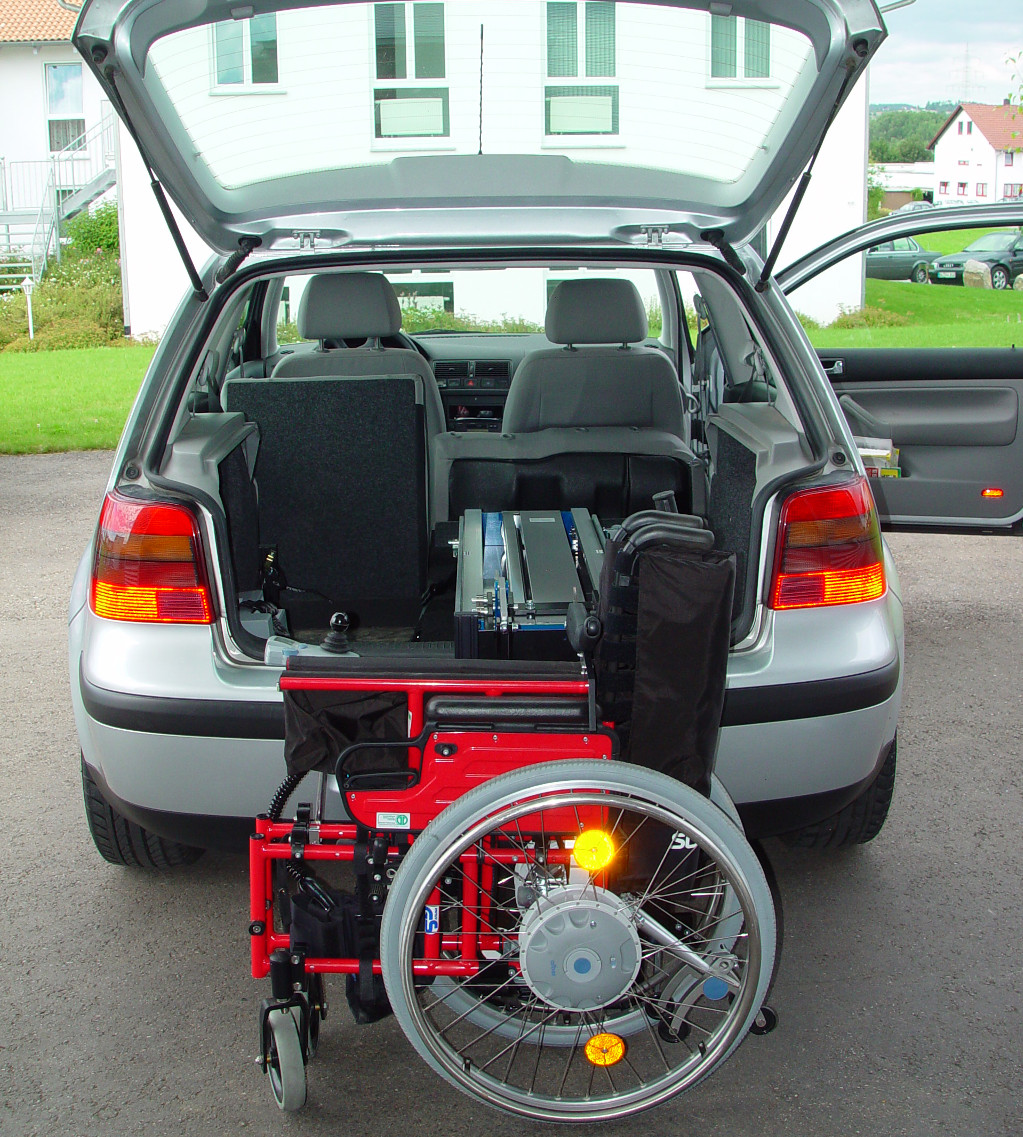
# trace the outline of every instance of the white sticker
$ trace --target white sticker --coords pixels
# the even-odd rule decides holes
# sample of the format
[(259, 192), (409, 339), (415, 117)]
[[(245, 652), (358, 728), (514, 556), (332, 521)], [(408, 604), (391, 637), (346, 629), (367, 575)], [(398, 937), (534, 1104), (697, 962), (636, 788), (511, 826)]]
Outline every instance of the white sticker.
[(439, 917), (440, 905), (426, 905), (424, 909), (424, 932), (427, 934), (437, 934), (440, 930), (440, 922)]
[(410, 828), (410, 814), (403, 812), (377, 812), (376, 817), (376, 828), (379, 830), (406, 830)]
[(689, 836), (682, 832), (676, 831), (673, 835), (669, 847), (670, 850), (675, 851), (694, 850), (698, 848), (698, 844), (691, 840)]

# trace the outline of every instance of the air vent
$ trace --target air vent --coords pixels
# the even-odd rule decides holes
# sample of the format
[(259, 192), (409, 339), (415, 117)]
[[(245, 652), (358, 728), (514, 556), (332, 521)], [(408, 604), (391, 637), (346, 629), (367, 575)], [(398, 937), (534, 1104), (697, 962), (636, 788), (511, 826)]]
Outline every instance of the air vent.
[(433, 366), (434, 373), (439, 382), (451, 379), (467, 378), (469, 374), (469, 361), (438, 361)]
[(477, 378), (502, 378), (507, 379), (510, 375), (510, 361), (505, 360), (503, 361), (477, 361), (475, 365), (475, 374)]

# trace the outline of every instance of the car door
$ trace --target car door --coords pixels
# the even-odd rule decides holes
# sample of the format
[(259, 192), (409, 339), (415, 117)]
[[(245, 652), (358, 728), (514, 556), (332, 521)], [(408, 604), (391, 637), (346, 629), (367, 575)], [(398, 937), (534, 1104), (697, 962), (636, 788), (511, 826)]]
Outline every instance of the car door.
[[(835, 327), (809, 331), (824, 369), (867, 467), (883, 525), (957, 531), (1021, 532), (1023, 515), (1023, 325), (1018, 329), (1018, 294), (978, 289), (956, 289), (951, 310), (946, 309), (953, 290), (925, 289), (906, 282), (866, 281), (864, 320), (875, 325), (852, 330)], [(942, 222), (889, 219), (840, 238), (779, 273), (779, 281), (799, 310), (798, 286), (840, 259), (901, 229), (918, 233), (1019, 223), (1020, 207), (987, 206), (943, 211)]]
[(895, 255), (892, 241), (886, 241), (870, 248), (867, 253), (867, 276), (877, 279), (892, 279), (893, 264)]

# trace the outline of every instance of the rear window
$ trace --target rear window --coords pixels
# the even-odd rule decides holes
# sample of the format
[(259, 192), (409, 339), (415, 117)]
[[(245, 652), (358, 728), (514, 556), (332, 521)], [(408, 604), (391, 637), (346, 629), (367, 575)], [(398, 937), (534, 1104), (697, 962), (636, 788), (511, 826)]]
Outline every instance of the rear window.
[(727, 184), (740, 178), (785, 130), (786, 110), (799, 104), (817, 74), (809, 39), (783, 26), (721, 13), (601, 0), (484, 0), (473, 4), (413, 3), (342, 4), (293, 9), (176, 31), (157, 41), (150, 50), (146, 78), (168, 126), (226, 190), (297, 173), (380, 164), (400, 153), (527, 154), (590, 151), (594, 160), (694, 175)]

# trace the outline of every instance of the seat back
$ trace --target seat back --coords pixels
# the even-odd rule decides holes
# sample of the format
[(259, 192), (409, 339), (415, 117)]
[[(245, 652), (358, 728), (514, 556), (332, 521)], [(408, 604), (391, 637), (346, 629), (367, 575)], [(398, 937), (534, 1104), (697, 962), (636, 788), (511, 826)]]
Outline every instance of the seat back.
[(547, 339), (566, 346), (527, 353), (514, 373), (505, 407), (502, 428), (505, 433), (524, 433), (559, 427), (634, 427), (661, 430), (684, 438), (684, 416), (680, 387), (674, 365), (659, 349), (641, 346), (648, 333), (646, 313), (641, 296), (632, 281), (621, 279), (564, 280), (553, 292), (547, 310), (545, 328)]
[[(391, 283), (381, 273), (352, 272), (316, 275), (309, 280), (300, 302), (296, 320), (299, 333), (304, 339), (320, 341), (316, 350), (286, 355), (275, 367), (271, 376), (273, 380), (329, 376), (411, 375), (422, 379), (428, 438), (445, 429), (443, 402), (429, 361), (412, 348), (382, 347), (381, 338), (398, 335), (401, 327), (400, 305)], [(345, 347), (345, 340), (365, 339), (365, 344), (356, 348)]]
[(422, 381), (418, 376), (382, 375), (362, 378), (308, 378), (279, 382), (239, 379), (224, 384), (224, 403), (259, 424), (260, 440), (255, 469), (260, 544), (277, 548), (279, 566), (289, 587), (317, 593), (366, 622), (397, 625), (414, 622), (426, 582), (428, 546), (425, 445)]

